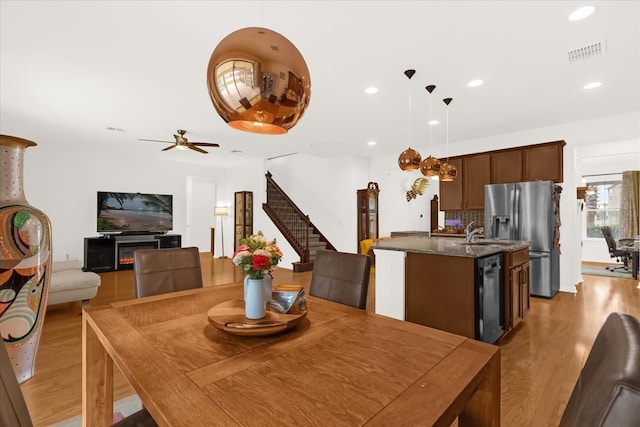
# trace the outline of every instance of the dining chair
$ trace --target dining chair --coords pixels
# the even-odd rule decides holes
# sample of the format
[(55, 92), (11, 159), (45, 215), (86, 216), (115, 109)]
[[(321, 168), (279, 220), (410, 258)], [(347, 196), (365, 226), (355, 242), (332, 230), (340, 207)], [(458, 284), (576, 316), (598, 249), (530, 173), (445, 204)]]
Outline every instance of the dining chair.
[(603, 427), (636, 427), (640, 425), (640, 321), (631, 315), (613, 312), (609, 315), (598, 333), (570, 397), (560, 422), (560, 427), (598, 426)]
[(316, 253), (310, 287), (310, 295), (359, 308), (364, 310), (366, 306), (371, 264), (371, 258), (366, 255), (341, 252), (335, 251), (323, 250)]
[[(0, 426), (9, 426), (32, 427), (33, 425), (27, 406), (5, 346), (4, 342), (0, 340)], [(157, 425), (149, 413), (146, 409), (142, 409), (124, 418), (112, 426), (117, 427), (157, 427)]]
[(203, 287), (203, 283), (199, 251), (197, 247), (188, 247), (186, 248), (142, 249), (134, 251), (134, 276), (135, 290), (137, 298), (183, 290)]

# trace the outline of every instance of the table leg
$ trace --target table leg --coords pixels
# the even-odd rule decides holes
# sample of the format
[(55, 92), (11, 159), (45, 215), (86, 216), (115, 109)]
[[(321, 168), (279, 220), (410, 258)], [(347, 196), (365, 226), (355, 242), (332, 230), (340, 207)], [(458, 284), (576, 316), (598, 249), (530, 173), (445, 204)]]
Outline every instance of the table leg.
[(638, 251), (633, 251), (632, 253), (631, 251), (632, 265), (632, 276), (634, 279), (638, 279), (639, 262), (640, 252)]
[(98, 338), (88, 318), (87, 313), (83, 311), (83, 334), (82, 349), (83, 357), (82, 380), (82, 427), (92, 426), (91, 427), (109, 426), (113, 425), (113, 361)]
[(463, 411), (459, 414), (458, 423), (458, 427), (471, 426), (500, 426), (500, 373), (501, 369), (500, 364), (500, 353), (496, 352), (491, 359), (483, 369), (477, 389)]

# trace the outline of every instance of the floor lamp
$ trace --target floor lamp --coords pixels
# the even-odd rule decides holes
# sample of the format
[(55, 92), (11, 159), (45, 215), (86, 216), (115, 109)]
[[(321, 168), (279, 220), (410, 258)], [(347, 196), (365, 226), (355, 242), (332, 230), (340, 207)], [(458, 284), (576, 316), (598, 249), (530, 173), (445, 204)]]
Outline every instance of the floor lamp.
[(221, 218), (220, 219), (221, 229), (221, 234), (222, 256), (219, 257), (222, 258), (229, 258), (224, 255), (224, 235), (223, 218), (221, 217), (224, 217), (228, 215), (228, 208), (226, 207), (215, 207), (214, 211), (214, 215)]

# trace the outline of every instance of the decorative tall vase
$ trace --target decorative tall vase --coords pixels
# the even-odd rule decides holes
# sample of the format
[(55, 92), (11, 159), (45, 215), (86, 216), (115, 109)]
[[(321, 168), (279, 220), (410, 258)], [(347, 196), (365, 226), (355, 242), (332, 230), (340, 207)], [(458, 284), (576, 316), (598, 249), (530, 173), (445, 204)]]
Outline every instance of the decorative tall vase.
[(41, 211), (33, 207), (26, 201), (23, 190), (23, 161), (26, 148), (37, 145), (34, 142), (12, 136), (0, 135), (0, 335), (6, 347), (12, 362), (18, 382), (22, 383), (34, 375), (35, 359), (45, 313), (49, 291), (51, 264), (51, 226), (48, 217)]
[(264, 295), (264, 279), (252, 279), (247, 276), (246, 275), (244, 283), (245, 318), (250, 319), (260, 319), (266, 316), (265, 304), (266, 306)]

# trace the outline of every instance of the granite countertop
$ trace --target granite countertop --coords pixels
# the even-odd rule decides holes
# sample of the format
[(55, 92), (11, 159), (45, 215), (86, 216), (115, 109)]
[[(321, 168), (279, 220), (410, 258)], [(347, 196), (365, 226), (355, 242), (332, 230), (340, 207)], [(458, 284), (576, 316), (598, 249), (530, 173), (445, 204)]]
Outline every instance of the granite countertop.
[(373, 244), (371, 248), (375, 250), (378, 249), (430, 254), (476, 258), (503, 252), (511, 252), (523, 249), (530, 246), (530, 242), (525, 241), (487, 239), (477, 239), (475, 243), (468, 244), (464, 239), (453, 237), (437, 237), (407, 236), (381, 240)]

